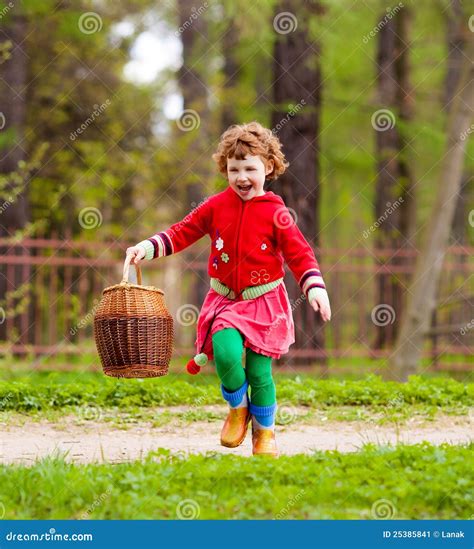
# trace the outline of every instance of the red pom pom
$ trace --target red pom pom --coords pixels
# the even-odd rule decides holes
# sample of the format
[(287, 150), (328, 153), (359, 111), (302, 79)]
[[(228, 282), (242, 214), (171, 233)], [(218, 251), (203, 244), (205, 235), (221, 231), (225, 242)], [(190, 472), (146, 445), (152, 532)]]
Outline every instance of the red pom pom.
[(197, 365), (193, 357), (188, 363), (187, 362), (186, 368), (189, 374), (194, 375), (198, 374), (200, 372), (201, 368), (199, 365)]

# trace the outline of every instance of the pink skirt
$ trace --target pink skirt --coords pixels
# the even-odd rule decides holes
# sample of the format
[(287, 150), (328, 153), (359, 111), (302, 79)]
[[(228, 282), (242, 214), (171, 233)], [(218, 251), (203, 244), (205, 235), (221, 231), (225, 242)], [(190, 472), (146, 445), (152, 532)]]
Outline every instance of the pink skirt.
[[(254, 299), (239, 301), (231, 300), (210, 289), (203, 303), (198, 321), (196, 342), (197, 352), (205, 352), (209, 358), (213, 359), (212, 335), (216, 332), (225, 328), (235, 328), (242, 334), (244, 341), (244, 346), (251, 349), (257, 353), (274, 358), (278, 358), (288, 352), (290, 345), (295, 342), (294, 324), (287, 292), (283, 282), (279, 286), (259, 297)], [(220, 311), (212, 322), (215, 310)], [(201, 347), (206, 338), (204, 348)]]

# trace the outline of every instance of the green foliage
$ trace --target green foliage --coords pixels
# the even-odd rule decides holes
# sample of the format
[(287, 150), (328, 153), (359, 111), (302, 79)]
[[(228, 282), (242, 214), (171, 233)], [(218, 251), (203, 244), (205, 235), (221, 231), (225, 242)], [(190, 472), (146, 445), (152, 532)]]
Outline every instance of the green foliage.
[(167, 450), (152, 452), (144, 460), (129, 463), (76, 465), (68, 463), (61, 457), (44, 459), (29, 467), (17, 465), (0, 466), (0, 499), (5, 509), (5, 519), (177, 519), (184, 500), (193, 500), (188, 505), (197, 519), (376, 519), (379, 505), (388, 509), (387, 519), (467, 519), (473, 514), (472, 444), (460, 447), (445, 445), (437, 447), (424, 443), (412, 446), (382, 447), (367, 445), (360, 452), (344, 454), (334, 451), (269, 459), (247, 458), (217, 454), (174, 456)]
[[(30, 181), (32, 221), (48, 219), (46, 234), (71, 228), (74, 236), (92, 239), (114, 237), (131, 240), (141, 238), (158, 225), (174, 221), (191, 208), (182, 189), (187, 178), (198, 178), (206, 195), (220, 189), (224, 182), (215, 174), (210, 156), (222, 126), (222, 109), (230, 109), (236, 123), (256, 119), (269, 126), (273, 107), (273, 46), (278, 36), (273, 25), (279, 4), (274, 0), (255, 3), (225, 0), (209, 4), (200, 16), (206, 19), (206, 39), (198, 43), (193, 70), (203, 78), (209, 93), (208, 111), (194, 137), (176, 129), (175, 121), (165, 118), (166, 97), (179, 88), (179, 67), (168, 67), (153, 84), (126, 81), (124, 73), (137, 37), (144, 31), (160, 28), (163, 35), (176, 38), (179, 17), (175, 6), (145, 0), (105, 1), (93, 6), (98, 20), (96, 32), (81, 32), (80, 18), (92, 9), (89, 1), (82, 0), (69, 4), (28, 0), (5, 14), (5, 23), (20, 9), (31, 25), (23, 47), (28, 55), (29, 80), (25, 140), (29, 156), (39, 144), (49, 144), (49, 159)], [(366, 40), (388, 8), (373, 0), (353, 6), (348, 0), (323, 1), (321, 14), (313, 13), (316, 3), (290, 5), (301, 25), (307, 24), (312, 48), (321, 52), (322, 89), (321, 128), (321, 219), (325, 246), (354, 246), (354, 238), (372, 223), (375, 187), (374, 132), (370, 117), (379, 106), (376, 97), (376, 58), (378, 34)], [(420, 227), (428, 215), (444, 143), (446, 112), (441, 108), (446, 70), (446, 21), (450, 7), (448, 3), (405, 2), (413, 17), (410, 47), (410, 98), (415, 116), (406, 127), (396, 120), (410, 140), (408, 153), (415, 175)], [(97, 207), (104, 217), (101, 226), (85, 230), (75, 220), (83, 207)], [(200, 171), (191, 169), (198, 159), (189, 157), (193, 141), (205, 141), (202, 147), (207, 176), (202, 178)], [(230, 87), (222, 70), (228, 55), (238, 66)], [(232, 25), (236, 32), (236, 46), (226, 51), (222, 40)], [(117, 24), (125, 22), (132, 26), (130, 36), (118, 35)], [(110, 104), (100, 116), (92, 117), (95, 108), (110, 99)], [(472, 168), (472, 139), (466, 156), (467, 170)], [(0, 133), (0, 145), (10, 142), (9, 130)], [(6, 58), (11, 43), (0, 42), (0, 50)], [(74, 139), (69, 136), (86, 122), (88, 127)]]
[[(85, 238), (106, 238), (123, 234), (123, 224), (130, 225), (136, 218), (136, 212), (129, 209), (133, 187), (139, 185), (145, 177), (153, 181), (156, 171), (150, 176), (150, 167), (147, 161), (156, 145), (152, 136), (152, 117), (155, 99), (152, 86), (136, 86), (124, 79), (123, 70), (129, 59), (129, 38), (121, 39), (114, 31), (114, 25), (137, 12), (144, 14), (153, 2), (147, 0), (140, 2), (140, 9), (133, 0), (119, 4), (107, 1), (95, 7), (88, 24), (83, 19), (92, 9), (87, 1), (59, 5), (54, 9), (41, 9), (32, 2), (25, 6), (25, 15), (33, 21), (24, 46), (28, 53), (30, 82), (26, 116), (28, 147), (30, 151), (44, 142), (49, 145), (49, 158), (31, 180), (29, 195), (33, 220), (48, 219), (47, 234), (54, 230), (62, 234), (69, 228), (73, 235)], [(76, 220), (84, 207), (95, 207), (101, 212), (102, 222), (96, 227), (85, 228)]]
[[(160, 406), (221, 404), (222, 399), (216, 377), (209, 376), (192, 379), (178, 375), (171, 375), (161, 378), (145, 380), (129, 380), (100, 377), (76, 373), (71, 380), (60, 382), (60, 374), (51, 374), (45, 378), (29, 377), (23, 381), (0, 381), (0, 411), (14, 410), (26, 412), (61, 408), (82, 405), (93, 405), (106, 408), (116, 406), (122, 408)], [(465, 384), (448, 378), (427, 379), (413, 376), (408, 383), (386, 382), (375, 376), (370, 376), (364, 380), (318, 380), (299, 376), (294, 379), (277, 378), (277, 390), (279, 402), (311, 407), (330, 406), (367, 406), (378, 408), (386, 406), (399, 407), (422, 404), (432, 406), (461, 408), (473, 405), (474, 383)]]

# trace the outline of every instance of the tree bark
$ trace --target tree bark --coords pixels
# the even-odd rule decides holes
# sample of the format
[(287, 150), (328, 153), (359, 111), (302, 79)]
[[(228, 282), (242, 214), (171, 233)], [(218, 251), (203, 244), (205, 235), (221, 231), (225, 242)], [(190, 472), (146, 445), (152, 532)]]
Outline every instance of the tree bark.
[[(450, 9), (446, 10), (446, 42), (448, 55), (446, 63), (445, 86), (442, 107), (445, 113), (449, 113), (461, 75), (463, 55), (470, 30), (466, 25), (469, 16), (463, 8), (461, 0), (450, 0)], [(464, 170), (457, 200), (451, 229), (450, 244), (454, 246), (465, 246), (468, 242), (468, 230), (470, 226), (466, 222), (469, 212), (469, 197), (472, 201), (473, 196), (469, 196), (472, 173)], [(455, 306), (444, 312), (449, 316), (440, 322), (454, 325), (462, 323), (465, 315), (464, 306)], [(458, 334), (444, 334), (444, 340), (449, 341), (456, 345)], [(457, 261), (461, 264), (466, 264), (469, 260), (468, 254), (457, 256)], [(434, 311), (432, 328), (436, 328), (436, 321), (439, 319)]]
[[(378, 178), (376, 183), (375, 220), (383, 219), (375, 235), (375, 250), (390, 249), (401, 251), (392, 257), (380, 258), (379, 265), (398, 266), (406, 265), (409, 260), (403, 252), (413, 247), (412, 237), (414, 233), (415, 219), (415, 198), (413, 192), (413, 178), (407, 157), (406, 132), (405, 127), (412, 117), (412, 109), (410, 93), (409, 58), (410, 11), (403, 6), (390, 20), (385, 22), (379, 34), (377, 63), (378, 73), (378, 101), (383, 110), (374, 116), (372, 121), (375, 131)], [(377, 275), (377, 303), (392, 310), (394, 322), (380, 324), (376, 326), (377, 333), (374, 348), (379, 349), (392, 344), (395, 339), (402, 310), (403, 289), (408, 282), (406, 275), (388, 272)], [(386, 109), (389, 114), (383, 114)]]
[(234, 96), (237, 90), (241, 67), (236, 55), (238, 44), (238, 31), (232, 18), (229, 22), (228, 27), (223, 37), (223, 44), (224, 66), (223, 71), (225, 80), (224, 83), (224, 104), (222, 114), (222, 130), (225, 131), (230, 125), (235, 124), (237, 115), (235, 105)]
[[(209, 144), (209, 114), (207, 82), (208, 42), (205, 38), (207, 34), (207, 22), (204, 13), (197, 15), (194, 0), (178, 0), (179, 21), (183, 48), (183, 64), (179, 73), (179, 83), (183, 98), (184, 109), (194, 111), (198, 115), (191, 114), (189, 119), (195, 127), (191, 131), (186, 131), (181, 134), (188, 152), (183, 156), (183, 169), (180, 183), (184, 183), (186, 187), (185, 200), (182, 216), (186, 215), (203, 200), (205, 193), (204, 182), (209, 180), (211, 175), (209, 158), (211, 154), (208, 150)], [(196, 276), (191, 282), (190, 303), (197, 306), (201, 305), (208, 290), (208, 285), (202, 273), (196, 272)], [(188, 262), (196, 255), (196, 248), (192, 251), (184, 253), (184, 260)]]
[[(287, 206), (295, 212), (297, 224), (308, 241), (314, 247), (319, 247), (320, 217), (320, 145), (319, 141), (320, 125), (321, 93), (320, 45), (310, 38), (308, 26), (309, 19), (322, 14), (321, 5), (316, 2), (306, 2), (303, 6), (295, 0), (279, 1), (275, 12), (277, 16), (285, 11), (297, 16), (297, 27), (291, 32), (281, 34), (277, 32), (274, 48), (273, 95), (273, 105), (272, 124), (273, 130), (282, 142), (285, 155), (290, 164), (288, 170), (276, 181), (271, 184), (270, 189), (281, 195)], [(320, 350), (324, 355), (318, 362), (325, 364), (324, 349), (324, 333), (322, 329), (322, 322), (307, 302), (300, 303), (301, 289), (291, 274), (285, 280), (291, 302), (301, 304), (295, 307), (293, 313), (296, 331), (295, 338), (295, 347), (302, 350)], [(284, 361), (287, 364), (308, 364), (308, 359), (291, 357), (291, 353)], [(321, 261), (320, 253), (317, 260)]]
[[(466, 43), (466, 36), (469, 31), (466, 27), (465, 21), (468, 16), (462, 6), (461, 0), (450, 0), (450, 10), (447, 10), (446, 25), (447, 51), (448, 49), (447, 68), (445, 78), (445, 91), (443, 99), (443, 109), (448, 113), (458, 85), (461, 72), (463, 53)], [(468, 225), (464, 222), (468, 213), (468, 187), (470, 178), (468, 174), (464, 172), (456, 206), (451, 235), (451, 241), (453, 245), (465, 245), (467, 241), (467, 231)]]
[(406, 310), (401, 322), (400, 331), (390, 362), (390, 377), (404, 381), (412, 374), (416, 373), (423, 349), (423, 341), (435, 304), (435, 296), (441, 272), (444, 257), (448, 243), (457, 199), (462, 179), (463, 162), (466, 144), (465, 136), (471, 122), (474, 105), (474, 40), (471, 38), (465, 53), (459, 86), (448, 117), (447, 140), (445, 153), (443, 157), (436, 198), (426, 229), (424, 244), (417, 259), (414, 275), (410, 285)]

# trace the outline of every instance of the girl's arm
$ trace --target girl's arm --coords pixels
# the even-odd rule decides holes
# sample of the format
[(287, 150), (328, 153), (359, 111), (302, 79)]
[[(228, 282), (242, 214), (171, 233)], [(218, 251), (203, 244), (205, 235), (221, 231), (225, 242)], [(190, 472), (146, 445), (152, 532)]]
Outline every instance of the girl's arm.
[(141, 253), (135, 256), (135, 260), (139, 261), (143, 258), (149, 260), (159, 257), (164, 257), (183, 250), (201, 238), (206, 234), (208, 234), (209, 220), (211, 209), (210, 198), (193, 210), (182, 220), (172, 225), (164, 231), (159, 232), (147, 239), (140, 242), (135, 246), (127, 250), (127, 253), (136, 253), (132, 250), (138, 249)]
[(281, 216), (277, 216), (280, 222), (275, 224), (277, 241), (285, 260), (298, 283), (302, 291), (315, 311), (320, 311), (322, 319), (325, 321), (330, 319), (331, 313), (326, 287), (317, 260), (311, 247), (297, 226), (289, 211), (286, 209), (284, 223)]

